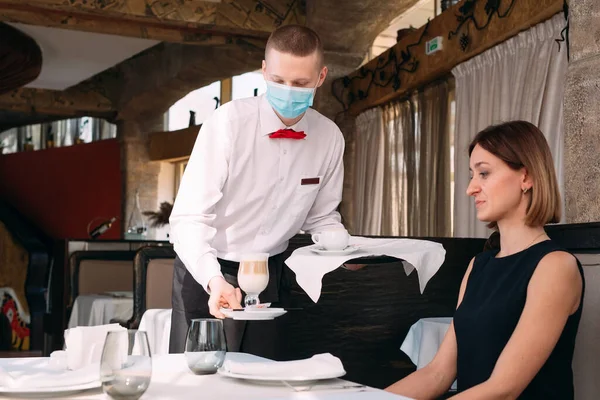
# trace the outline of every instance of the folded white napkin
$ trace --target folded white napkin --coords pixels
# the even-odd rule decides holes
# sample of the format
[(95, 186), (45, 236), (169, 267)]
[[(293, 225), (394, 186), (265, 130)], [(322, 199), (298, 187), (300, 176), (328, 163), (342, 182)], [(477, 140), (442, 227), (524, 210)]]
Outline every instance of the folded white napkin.
[[(358, 247), (358, 251), (350, 254), (337, 256), (316, 254), (310, 250), (309, 246), (296, 249), (285, 262), (296, 275), (297, 282), (316, 304), (321, 294), (323, 276), (339, 267), (349, 260), (369, 256), (386, 255), (404, 260), (404, 269), (408, 276), (415, 268), (418, 274), (420, 290), (422, 294), (427, 283), (437, 272), (444, 261), (446, 252), (442, 245), (438, 243), (424, 240), (408, 239), (382, 239), (358, 237), (351, 237), (349, 244)], [(364, 263), (369, 263), (367, 258)]]
[(27, 359), (12, 359), (3, 361), (0, 367), (0, 387), (15, 389), (32, 388), (47, 388), (79, 385), (99, 381), (99, 363), (90, 364), (82, 368), (72, 371), (64, 369), (58, 369), (49, 365), (48, 358), (35, 358)]
[(126, 329), (118, 324), (106, 324), (108, 325), (88, 326), (83, 326), (67, 329), (64, 334), (65, 338), (66, 351), (67, 355), (67, 365), (69, 369), (74, 370), (81, 368), (90, 364), (100, 362), (103, 348), (107, 333), (111, 331), (122, 331)]
[(340, 359), (328, 353), (316, 355), (308, 359), (301, 360), (280, 362), (276, 361), (253, 362), (235, 361), (230, 359), (226, 359), (223, 365), (223, 369), (231, 373), (245, 375), (268, 377), (287, 379), (296, 379), (300, 378), (308, 380), (319, 378), (324, 376), (343, 375), (345, 371)]

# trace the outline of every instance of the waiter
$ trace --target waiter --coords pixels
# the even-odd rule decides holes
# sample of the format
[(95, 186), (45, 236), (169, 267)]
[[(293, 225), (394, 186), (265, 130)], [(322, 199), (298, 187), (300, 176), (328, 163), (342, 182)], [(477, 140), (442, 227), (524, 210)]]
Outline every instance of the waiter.
[[(267, 42), (262, 68), (267, 87), (266, 95), (232, 101), (222, 106), (202, 125), (182, 180), (170, 219), (171, 239), (177, 254), (174, 270), (172, 302), (173, 309), (170, 342), (170, 353), (183, 353), (190, 318), (214, 317), (224, 318), (219, 307), (240, 308), (242, 295), (237, 285), (238, 262), (244, 253), (269, 252), (269, 285), (261, 297), (262, 301), (275, 302), (279, 301), (283, 259), (282, 254), (287, 248), (289, 239), (300, 231), (315, 232), (343, 227), (337, 208), (342, 198), (344, 139), (337, 125), (311, 108), (315, 92), (324, 82), (328, 71), (323, 62), (323, 48), (319, 36), (306, 26), (286, 25), (273, 32)], [(275, 358), (278, 338), (274, 321), (234, 321), (226, 318), (224, 325), (228, 351), (239, 351)]]

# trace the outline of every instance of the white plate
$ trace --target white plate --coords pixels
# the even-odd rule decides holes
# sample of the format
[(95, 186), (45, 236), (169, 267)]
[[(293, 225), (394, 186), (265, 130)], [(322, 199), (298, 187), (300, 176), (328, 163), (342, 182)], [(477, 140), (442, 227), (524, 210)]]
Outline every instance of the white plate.
[(352, 245), (350, 245), (344, 249), (342, 250), (328, 250), (324, 249), (318, 245), (314, 244), (316, 245), (308, 246), (311, 251), (320, 255), (339, 256), (341, 256), (351, 254), (359, 250), (360, 248), (356, 246)]
[(278, 382), (284, 381), (287, 382), (310, 382), (320, 380), (333, 379), (338, 378), (343, 376), (347, 373), (344, 371), (333, 373), (319, 375), (307, 376), (294, 376), (278, 377), (268, 376), (252, 375), (240, 374), (232, 373), (221, 368), (216, 372), (221, 375), (232, 378), (248, 380), (255, 381)]
[(4, 396), (24, 398), (37, 398), (35, 399), (54, 397), (61, 397), (91, 389), (100, 388), (102, 382), (98, 381), (94, 381), (83, 384), (40, 388), (16, 388), (0, 387), (0, 395)]
[(262, 308), (246, 309), (243, 311), (234, 311), (230, 309), (226, 309), (222, 308), (221, 311), (226, 317), (231, 318), (235, 320), (272, 320), (275, 318), (285, 314), (287, 311), (282, 308)]

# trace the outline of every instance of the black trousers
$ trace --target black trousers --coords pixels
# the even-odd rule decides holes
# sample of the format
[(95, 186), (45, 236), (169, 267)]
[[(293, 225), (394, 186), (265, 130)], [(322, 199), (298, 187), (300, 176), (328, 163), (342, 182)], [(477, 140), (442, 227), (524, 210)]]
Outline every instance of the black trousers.
[[(204, 289), (192, 276), (177, 256), (174, 266), (172, 298), (172, 312), (169, 353), (184, 353), (187, 333), (191, 318), (215, 318), (210, 315), (208, 304), (209, 296)], [(268, 321), (236, 321), (228, 318), (223, 321), (227, 347), (227, 351), (248, 353), (277, 360), (282, 348), (282, 335), (278, 334), (281, 326), (278, 318)], [(288, 296), (282, 284), (283, 266), (283, 255), (281, 254), (269, 258), (269, 270), (270, 278), (268, 287), (260, 296), (261, 302), (271, 302), (275, 306), (285, 306)], [(237, 275), (239, 263), (225, 260), (218, 259), (223, 274), (226, 281), (238, 288)]]

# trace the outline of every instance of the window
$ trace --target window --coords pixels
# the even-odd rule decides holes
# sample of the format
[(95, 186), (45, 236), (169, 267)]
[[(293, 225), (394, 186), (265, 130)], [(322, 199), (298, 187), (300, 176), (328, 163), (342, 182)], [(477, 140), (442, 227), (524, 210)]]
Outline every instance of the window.
[(266, 92), (266, 85), (261, 70), (258, 71), (250, 72), (233, 77), (232, 82), (232, 100), (234, 100), (254, 96), (256, 91), (256, 95), (260, 95)]
[(0, 133), (0, 153), (13, 153), (26, 150), (38, 150), (55, 147), (61, 147), (81, 143), (88, 143), (99, 140), (116, 138), (117, 131), (116, 126), (102, 119), (90, 117), (83, 117), (56, 121), (48, 123), (36, 124), (14, 128), (8, 130)]
[(420, 0), (412, 7), (393, 20), (387, 29), (380, 33), (374, 41), (372, 46), (369, 50), (365, 63), (375, 58), (385, 51), (392, 47), (397, 43), (398, 31), (402, 29), (413, 27), (418, 28), (426, 24), (429, 19), (433, 19), (438, 11), (439, 7), (436, 3), (436, 0)]
[(175, 170), (174, 191), (176, 197), (185, 169), (187, 165), (188, 161), (186, 160), (187, 161), (183, 161), (174, 163), (175, 167)]
[(168, 112), (168, 130), (171, 131), (183, 129), (189, 126), (190, 120), (190, 111), (195, 112), (195, 120), (194, 122), (197, 126), (207, 119), (214, 111), (220, 103), (220, 98), (221, 82), (217, 81), (209, 85), (193, 91), (172, 105)]
[(0, 154), (5, 154), (14, 153), (18, 151), (18, 133), (17, 128), (13, 128), (0, 133)]

